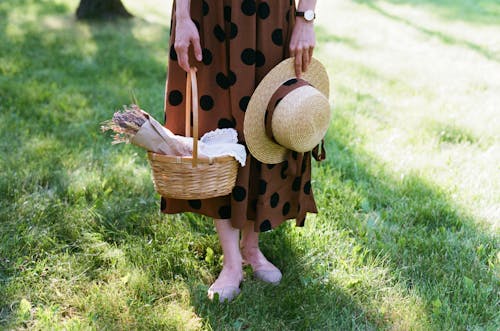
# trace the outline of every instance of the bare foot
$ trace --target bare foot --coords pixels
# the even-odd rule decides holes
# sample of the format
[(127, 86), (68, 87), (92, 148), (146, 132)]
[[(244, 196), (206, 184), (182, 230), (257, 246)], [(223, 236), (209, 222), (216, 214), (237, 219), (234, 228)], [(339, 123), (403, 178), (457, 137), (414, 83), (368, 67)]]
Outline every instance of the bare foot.
[(217, 279), (210, 287), (208, 291), (208, 296), (212, 301), (217, 293), (218, 294), (220, 303), (226, 300), (230, 301), (236, 297), (240, 292), (239, 288), (240, 284), (243, 279), (243, 272), (241, 266), (237, 267), (224, 266)]
[(265, 282), (277, 284), (281, 281), (282, 275), (279, 269), (270, 262), (267, 259), (263, 254), (258, 247), (241, 247), (241, 254), (243, 259), (243, 263), (251, 265), (253, 272), (255, 277)]

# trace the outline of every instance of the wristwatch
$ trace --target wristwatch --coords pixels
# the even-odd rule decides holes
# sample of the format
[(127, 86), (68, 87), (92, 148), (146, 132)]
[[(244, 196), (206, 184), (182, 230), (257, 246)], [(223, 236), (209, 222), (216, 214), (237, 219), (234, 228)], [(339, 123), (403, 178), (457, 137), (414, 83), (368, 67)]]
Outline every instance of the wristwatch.
[(308, 10), (304, 11), (296, 11), (295, 16), (298, 17), (302, 17), (308, 22), (312, 22), (315, 18), (315, 12), (312, 10)]

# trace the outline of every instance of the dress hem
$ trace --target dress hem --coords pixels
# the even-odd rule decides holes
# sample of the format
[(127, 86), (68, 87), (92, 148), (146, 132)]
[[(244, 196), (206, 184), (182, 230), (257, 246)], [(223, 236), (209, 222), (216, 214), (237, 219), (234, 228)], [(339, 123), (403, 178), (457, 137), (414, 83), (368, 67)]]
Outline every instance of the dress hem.
[[(309, 213), (314, 214), (318, 214), (317, 210), (307, 210), (302, 212), (293, 217), (287, 218), (280, 220), (277, 226), (273, 227), (271, 226), (267, 228), (263, 229), (257, 228), (253, 230), (260, 230), (254, 232), (266, 232), (277, 228), (285, 222), (291, 221), (295, 219), (295, 227), (304, 227), (308, 212)], [(201, 215), (215, 219), (221, 219), (220, 217), (216, 217), (207, 213), (196, 212), (192, 211), (183, 211), (185, 210), (171, 211), (161, 210), (162, 214), (172, 215), (185, 213), (189, 213)], [(243, 228), (243, 224), (236, 224), (229, 218), (227, 219), (230, 220), (233, 227), (241, 230)], [(304, 215), (302, 219), (298, 219), (300, 215)], [(255, 222), (255, 220), (251, 219), (247, 220)]]

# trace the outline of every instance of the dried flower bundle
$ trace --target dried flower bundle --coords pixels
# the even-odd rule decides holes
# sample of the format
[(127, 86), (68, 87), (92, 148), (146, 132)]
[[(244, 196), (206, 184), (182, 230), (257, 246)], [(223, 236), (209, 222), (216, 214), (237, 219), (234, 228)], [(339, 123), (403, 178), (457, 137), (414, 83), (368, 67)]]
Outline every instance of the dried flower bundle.
[(112, 130), (116, 133), (113, 138), (112, 144), (124, 143), (129, 143), (131, 138), (135, 136), (141, 127), (147, 120), (147, 114), (141, 110), (138, 106), (134, 104), (129, 106), (124, 106), (124, 111), (120, 112), (115, 112), (111, 120), (106, 121), (102, 123), (101, 130), (104, 131)]

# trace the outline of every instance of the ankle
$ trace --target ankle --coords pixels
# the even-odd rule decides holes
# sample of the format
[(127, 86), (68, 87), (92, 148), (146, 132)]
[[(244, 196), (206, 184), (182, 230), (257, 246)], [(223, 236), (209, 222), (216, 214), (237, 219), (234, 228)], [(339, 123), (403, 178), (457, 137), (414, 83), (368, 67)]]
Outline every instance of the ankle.
[(257, 246), (253, 245), (255, 246), (240, 246), (241, 255), (243, 259), (243, 260), (256, 256), (260, 255), (261, 252), (259, 246)]
[(236, 268), (240, 266), (242, 262), (242, 256), (240, 251), (237, 251), (237, 254), (227, 254), (229, 255), (224, 254), (223, 257), (223, 266), (226, 267), (226, 266), (230, 268)]
[(226, 265), (222, 265), (224, 266), (219, 274), (217, 281), (227, 282), (241, 282), (243, 279), (243, 269), (241, 263), (239, 266)]
[(243, 258), (240, 252), (238, 252), (238, 254), (229, 258), (225, 256), (224, 255), (223, 264), (223, 269), (224, 269), (232, 273), (240, 271), (242, 272), (242, 268)]
[(223, 263), (223, 270), (233, 273), (238, 272), (242, 272), (242, 262), (241, 262), (237, 264), (229, 263)]
[(248, 251), (259, 250), (259, 244), (257, 243), (252, 242), (250, 243), (241, 241), (239, 246), (241, 251)]

